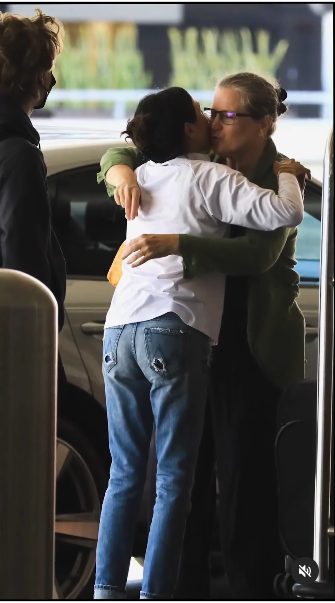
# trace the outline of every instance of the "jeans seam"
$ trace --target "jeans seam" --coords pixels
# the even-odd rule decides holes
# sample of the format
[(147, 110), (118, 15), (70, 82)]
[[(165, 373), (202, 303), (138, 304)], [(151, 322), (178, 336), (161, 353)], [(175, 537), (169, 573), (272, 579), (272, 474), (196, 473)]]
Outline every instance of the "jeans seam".
[(96, 584), (94, 587), (95, 590), (115, 590), (121, 592), (125, 592), (125, 589), (121, 589), (121, 588), (116, 586), (103, 584)]
[(153, 318), (145, 322), (156, 321), (177, 321), (184, 322), (177, 314), (173, 313), (170, 313), (175, 315), (173, 316), (168, 316), (164, 315)]
[(134, 357), (137, 363), (137, 357), (135, 341), (136, 337), (137, 329), (139, 323), (134, 323), (133, 328), (131, 345), (131, 349)]
[(147, 596), (148, 595), (150, 597), (154, 597), (156, 599), (161, 599), (161, 597), (160, 597), (154, 593), (153, 593), (146, 591), (140, 591), (140, 594), (143, 595)]

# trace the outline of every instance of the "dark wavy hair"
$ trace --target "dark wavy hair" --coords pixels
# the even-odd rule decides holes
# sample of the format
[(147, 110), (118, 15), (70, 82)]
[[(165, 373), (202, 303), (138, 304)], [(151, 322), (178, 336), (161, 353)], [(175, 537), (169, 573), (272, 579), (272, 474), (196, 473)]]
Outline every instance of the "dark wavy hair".
[(36, 9), (36, 16), (28, 18), (6, 13), (0, 14), (0, 92), (7, 94), (19, 103), (38, 96), (46, 72), (51, 69), (54, 58), (59, 54), (62, 48), (63, 27), (59, 21), (53, 17), (43, 14), (40, 9)]
[(141, 99), (135, 112), (134, 118), (128, 121), (126, 130), (122, 133), (132, 140), (137, 148), (149, 159), (157, 163), (161, 163), (185, 153), (184, 132), (185, 123), (196, 123), (197, 117), (192, 98), (185, 89), (178, 87), (170, 87), (156, 93), (151, 94)]

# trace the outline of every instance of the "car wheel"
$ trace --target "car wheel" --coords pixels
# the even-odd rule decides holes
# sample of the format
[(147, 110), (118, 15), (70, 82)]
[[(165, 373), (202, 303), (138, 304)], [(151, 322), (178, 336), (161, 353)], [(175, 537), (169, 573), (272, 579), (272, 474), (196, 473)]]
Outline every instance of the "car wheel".
[(72, 423), (59, 418), (57, 436), (56, 495), (55, 548), (55, 572), (54, 597), (62, 600), (87, 599), (92, 599), (95, 573), (95, 553), (102, 500), (106, 489), (108, 479), (102, 463), (89, 440)]

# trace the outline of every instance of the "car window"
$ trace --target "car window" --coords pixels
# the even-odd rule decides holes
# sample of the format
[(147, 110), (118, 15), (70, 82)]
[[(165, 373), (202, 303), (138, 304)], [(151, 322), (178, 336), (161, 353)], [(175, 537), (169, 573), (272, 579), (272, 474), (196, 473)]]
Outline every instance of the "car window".
[(97, 173), (100, 169), (98, 164), (64, 172), (50, 178), (49, 187), (52, 209), (53, 226), (65, 256), (68, 276), (95, 277), (106, 278), (107, 273), (119, 247), (125, 239), (126, 231), (126, 222), (123, 209), (117, 206), (114, 201), (108, 197), (104, 184), (97, 185)]
[(297, 250), (296, 255), (298, 262), (297, 269), (300, 275), (302, 282), (319, 282), (320, 260), (321, 226), (321, 201), (322, 191), (321, 187), (310, 181), (306, 187), (304, 205), (305, 205), (304, 220), (298, 228)]

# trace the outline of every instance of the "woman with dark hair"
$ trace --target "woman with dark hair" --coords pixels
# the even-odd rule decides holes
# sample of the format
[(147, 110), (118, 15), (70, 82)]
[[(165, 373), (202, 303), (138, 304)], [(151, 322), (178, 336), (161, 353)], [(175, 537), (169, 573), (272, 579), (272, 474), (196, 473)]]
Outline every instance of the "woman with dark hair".
[[(95, 599), (125, 598), (125, 589), (137, 516), (145, 482), (150, 441), (154, 420), (157, 458), (156, 499), (145, 558), (141, 599), (171, 599), (177, 582), (186, 519), (189, 511), (194, 472), (203, 426), (207, 389), (208, 358), (211, 344), (217, 342), (224, 297), (224, 275), (217, 273), (184, 280), (182, 261), (172, 250), (172, 255), (135, 268), (125, 265), (106, 318), (103, 348), (103, 371), (105, 383), (110, 447), (112, 459), (110, 478), (102, 509), (97, 549)], [(273, 230), (284, 225), (299, 224), (303, 216), (302, 198), (295, 175), (306, 174), (306, 169), (295, 161), (276, 162), (275, 168), (279, 181), (279, 195), (251, 184), (240, 173), (225, 166), (211, 163), (203, 153), (209, 149), (209, 123), (195, 100), (182, 88), (171, 88), (143, 98), (125, 132), (150, 161), (136, 170), (142, 202), (136, 219), (128, 222), (127, 241), (149, 231), (191, 233), (199, 237), (225, 237), (231, 222), (246, 227)]]
[[(52, 70), (57, 56), (62, 50), (62, 26), (56, 19), (36, 9), (36, 16), (28, 18), (6, 13), (0, 15), (0, 267), (22, 271), (38, 279), (52, 291), (58, 303), (58, 325), (60, 331), (64, 323), (64, 303), (66, 284), (65, 261), (51, 224), (51, 210), (47, 187), (46, 168), (42, 152), (39, 147), (40, 138), (30, 119), (33, 110), (43, 108), (55, 81)], [(59, 400), (65, 401), (67, 389), (65, 374), (59, 356), (58, 369)]]
[[(215, 348), (210, 371), (210, 409), (213, 415), (213, 429), (208, 421), (201, 446), (195, 480), (191, 510), (187, 523), (179, 584), (176, 593), (176, 598), (193, 599), (209, 599), (209, 557), (211, 512), (208, 497), (214, 474), (214, 457), (212, 453), (212, 428), (214, 433), (219, 491), (222, 553), (230, 597), (239, 599), (270, 599), (274, 596), (272, 584), (275, 574), (284, 570), (278, 528), (277, 493), (274, 452), (276, 408), (281, 394), (286, 387), (304, 378), (304, 318), (296, 302), (299, 292), (299, 275), (294, 271), (297, 228), (279, 228), (274, 233), (231, 227), (230, 238), (218, 239), (194, 236), (185, 233), (176, 235), (146, 234), (132, 241), (125, 254), (138, 264), (176, 252), (181, 256), (185, 278), (192, 279), (200, 275), (217, 271), (227, 274), (224, 311), (218, 344)], [(284, 158), (277, 151), (272, 139), (278, 117), (286, 111), (286, 93), (280, 86), (252, 73), (242, 72), (225, 77), (216, 87), (213, 104), (210, 110), (211, 146), (216, 155), (211, 158), (237, 169), (253, 183), (277, 191), (279, 186), (272, 162)], [(138, 148), (113, 148), (103, 156), (98, 181), (105, 180), (108, 193), (125, 208), (127, 217), (131, 219), (137, 215), (141, 191), (133, 171), (146, 159)]]

